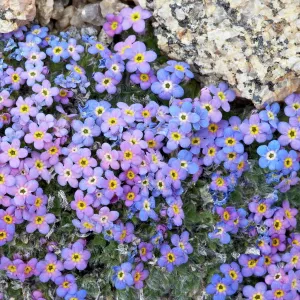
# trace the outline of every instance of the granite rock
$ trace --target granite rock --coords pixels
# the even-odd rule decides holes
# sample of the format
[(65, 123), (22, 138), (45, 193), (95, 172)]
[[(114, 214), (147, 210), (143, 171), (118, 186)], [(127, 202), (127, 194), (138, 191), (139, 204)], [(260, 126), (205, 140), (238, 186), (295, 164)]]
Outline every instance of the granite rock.
[(159, 46), (170, 58), (185, 61), (191, 64), (193, 70), (202, 84), (215, 83), (225, 79), (235, 90), (240, 97), (251, 99), (258, 108), (265, 102), (281, 101), (289, 94), (299, 89), (300, 85), (300, 0), (275, 0), (271, 1), (255, 0), (138, 0), (141, 5), (146, 6), (153, 11), (155, 32)]
[(37, 0), (36, 4), (37, 12), (37, 18), (39, 22), (42, 26), (46, 26), (50, 21), (54, 8), (54, 0)]
[(15, 30), (20, 26), (24, 25), (30, 22), (34, 19), (36, 13), (35, 0), (0, 0), (0, 33), (6, 33)]
[(101, 13), (103, 18), (105, 18), (106, 15), (111, 13), (115, 13), (116, 14), (124, 8), (129, 6), (123, 3), (119, 1), (121, 0), (102, 0), (100, 3)]
[(84, 6), (81, 12), (81, 18), (82, 18), (84, 22), (98, 26), (102, 25), (106, 22), (105, 21), (104, 17), (102, 17), (100, 9), (100, 3), (91, 3), (93, 4), (88, 4)]

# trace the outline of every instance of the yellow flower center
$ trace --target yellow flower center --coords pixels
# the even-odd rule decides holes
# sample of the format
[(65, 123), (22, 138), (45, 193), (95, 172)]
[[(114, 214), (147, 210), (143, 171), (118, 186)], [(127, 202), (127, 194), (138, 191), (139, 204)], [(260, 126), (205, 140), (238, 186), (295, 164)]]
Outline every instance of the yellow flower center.
[(41, 131), (36, 131), (34, 134), (35, 139), (39, 140), (43, 139), (44, 135), (45, 134)]
[(222, 102), (223, 101), (226, 100), (226, 95), (222, 92), (218, 92), (218, 96)]
[(288, 136), (290, 139), (294, 139), (297, 138), (297, 133), (296, 129), (292, 128), (288, 131)]
[(174, 68), (179, 71), (184, 72), (185, 68), (181, 65), (177, 65), (179, 64), (175, 65), (175, 67)]
[(141, 16), (139, 12), (135, 12), (131, 14), (131, 19), (134, 23), (135, 22), (141, 19)]
[(167, 258), (168, 262), (173, 263), (175, 260), (175, 255), (173, 253), (169, 252), (167, 255)]
[(181, 137), (181, 134), (178, 132), (173, 132), (171, 135), (172, 139), (175, 141), (180, 141)]
[(49, 273), (54, 273), (56, 269), (56, 265), (55, 264), (51, 264), (51, 263), (46, 266), (46, 271)]
[(29, 106), (25, 104), (24, 104), (20, 106), (19, 111), (21, 114), (25, 114), (25, 113), (29, 112)]
[(35, 216), (35, 222), (37, 225), (41, 225), (44, 221), (45, 218), (41, 216), (37, 216), (36, 218)]
[(71, 257), (72, 261), (75, 262), (79, 262), (81, 259), (81, 254), (79, 253), (73, 253)]
[(220, 293), (224, 293), (227, 289), (225, 285), (221, 283), (218, 283), (216, 287), (216, 290)]
[(3, 240), (7, 238), (7, 232), (3, 230), (0, 230), (0, 240)]
[(18, 150), (14, 148), (10, 148), (8, 151), (8, 153), (9, 157), (13, 158), (18, 156)]
[(254, 125), (250, 126), (250, 132), (252, 135), (256, 135), (259, 134), (259, 127), (257, 125)]
[(134, 58), (134, 62), (138, 64), (143, 63), (145, 60), (145, 58), (143, 54), (141, 53), (137, 53), (139, 54), (136, 54)]
[(20, 76), (16, 73), (14, 73), (14, 75), (13, 73), (11, 77), (13, 82), (16, 83), (20, 81)]
[(219, 128), (217, 124), (213, 123), (209, 125), (208, 130), (212, 133), (213, 133), (217, 132), (218, 128)]
[(148, 74), (143, 74), (145, 73), (141, 74), (140, 75), (140, 80), (144, 82), (147, 82), (148, 81), (150, 77), (149, 78)]
[(108, 185), (110, 190), (112, 190), (116, 189), (118, 185), (117, 181), (112, 179), (113, 180), (110, 180)]

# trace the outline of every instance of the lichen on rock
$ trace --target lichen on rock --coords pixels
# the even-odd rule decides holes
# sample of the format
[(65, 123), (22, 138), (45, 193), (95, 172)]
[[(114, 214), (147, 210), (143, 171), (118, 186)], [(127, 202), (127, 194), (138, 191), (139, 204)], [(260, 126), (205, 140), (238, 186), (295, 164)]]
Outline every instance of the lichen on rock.
[(300, 2), (296, 0), (276, 0), (272, 1), (256, 0), (247, 1), (241, 0), (147, 0), (147, 7), (153, 11), (154, 19), (154, 25), (159, 47), (172, 58), (189, 62), (198, 74), (198, 78), (205, 84), (225, 80), (235, 87), (239, 96), (252, 100), (257, 107), (261, 106), (264, 102), (273, 101), (279, 101), (300, 87), (300, 23), (299, 19), (300, 11)]

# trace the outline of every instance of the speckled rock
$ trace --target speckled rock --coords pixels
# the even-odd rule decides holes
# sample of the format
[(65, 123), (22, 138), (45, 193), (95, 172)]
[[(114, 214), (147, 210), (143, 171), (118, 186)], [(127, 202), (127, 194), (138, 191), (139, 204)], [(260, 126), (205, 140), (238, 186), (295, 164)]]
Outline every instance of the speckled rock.
[(104, 16), (104, 19), (106, 15), (110, 13), (117, 13), (125, 7), (127, 7), (129, 6), (125, 4), (120, 2), (120, 0), (102, 0), (100, 3), (101, 13), (103, 18)]
[(37, 0), (36, 5), (37, 3), (37, 18), (39, 22), (42, 26), (49, 24), (53, 12), (54, 6), (54, 0)]
[(100, 9), (100, 3), (91, 3), (93, 4), (88, 4), (84, 6), (81, 12), (81, 17), (84, 21), (84, 22), (98, 26), (102, 25), (106, 22), (105, 21), (104, 17), (102, 17)]
[(35, 0), (0, 0), (0, 33), (6, 33), (15, 30), (20, 26), (24, 25), (28, 23), (34, 19), (36, 11), (35, 4)]
[(204, 84), (218, 82), (222, 80), (228, 81), (231, 86), (235, 87), (239, 96), (252, 100), (258, 108), (266, 101), (280, 101), (300, 87), (300, 0), (294, 0), (204, 0), (138, 0), (143, 7), (146, 3), (148, 8), (153, 11), (155, 32), (158, 39), (159, 46), (170, 58), (186, 61), (192, 65), (193, 70), (198, 73), (198, 79)]
[(58, 20), (62, 18), (63, 17), (64, 9), (64, 4), (63, 0), (55, 0), (53, 11), (51, 17), (53, 19)]

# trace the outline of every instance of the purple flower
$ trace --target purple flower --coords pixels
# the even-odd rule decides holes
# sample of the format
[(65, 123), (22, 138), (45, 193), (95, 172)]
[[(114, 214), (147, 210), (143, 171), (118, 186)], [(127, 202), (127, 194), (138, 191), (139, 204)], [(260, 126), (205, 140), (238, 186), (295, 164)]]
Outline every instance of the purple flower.
[(242, 266), (242, 270), (241, 271), (243, 276), (245, 277), (249, 277), (253, 275), (258, 276), (258, 277), (262, 276), (266, 273), (266, 269), (264, 265), (264, 258), (259, 256), (242, 254), (239, 258), (238, 260), (240, 265)]
[(107, 207), (102, 207), (99, 211), (99, 213), (94, 215), (93, 214), (92, 221), (93, 219), (96, 223), (96, 225), (95, 232), (100, 233), (101, 233), (104, 227), (105, 230), (110, 229), (113, 227), (113, 222), (118, 219), (119, 215), (120, 214), (116, 211), (109, 211), (111, 210)]
[(148, 260), (152, 259), (153, 255), (152, 250), (153, 252), (153, 245), (149, 243), (143, 242), (142, 241), (139, 245), (139, 251), (140, 257), (142, 261), (150, 261)]
[(84, 178), (80, 181), (79, 185), (80, 189), (84, 191), (85, 191), (86, 189), (89, 194), (94, 193), (97, 187), (101, 187), (101, 182), (103, 171), (100, 167), (96, 167), (91, 174), (87, 175), (88, 176), (84, 175)]
[(260, 223), (263, 217), (270, 218), (273, 216), (275, 210), (270, 208), (272, 203), (271, 203), (268, 201), (265, 201), (261, 202), (250, 202), (249, 205), (249, 210), (256, 215), (254, 215), (254, 220), (256, 223)]
[(122, 244), (125, 243), (129, 243), (133, 240), (134, 236), (134, 225), (131, 223), (129, 222), (125, 224), (125, 226), (121, 223), (120, 225), (115, 228), (114, 239), (120, 243)]
[(285, 98), (285, 102), (287, 105), (284, 109), (285, 114), (290, 117), (297, 116), (300, 114), (300, 95), (295, 93), (292, 93), (292, 94), (288, 96)]
[(42, 74), (43, 68), (43, 66), (34, 66), (30, 64), (26, 64), (26, 70), (28, 71), (24, 71), (21, 75), (22, 78), (26, 80), (26, 84), (29, 86), (33, 86), (34, 85), (36, 81), (40, 82), (44, 80), (46, 75)]
[(211, 279), (211, 283), (206, 287), (206, 293), (215, 295), (214, 296), (213, 300), (225, 300), (227, 295), (229, 296), (234, 294), (237, 291), (233, 289), (231, 280), (227, 278), (221, 278), (221, 276), (215, 273)]
[(220, 270), (224, 275), (225, 277), (229, 279), (234, 283), (240, 283), (243, 281), (243, 277), (241, 273), (240, 267), (237, 263), (233, 262), (230, 264), (223, 264), (220, 266)]
[(131, 81), (136, 84), (139, 84), (141, 89), (143, 90), (147, 90), (153, 83), (157, 81), (157, 77), (155, 75), (153, 70), (151, 68), (150, 71), (146, 73), (142, 73), (139, 71), (138, 71), (130, 76)]
[(281, 134), (281, 135), (278, 139), (278, 140), (282, 146), (285, 146), (289, 144), (295, 150), (299, 150), (300, 148), (300, 133), (299, 128), (293, 126), (285, 122), (280, 122), (278, 125), (278, 130)]
[(111, 37), (112, 37), (116, 34), (120, 34), (121, 33), (123, 29), (122, 25), (123, 19), (123, 17), (119, 15), (120, 16), (116, 16), (113, 14), (107, 14), (106, 17), (107, 22), (105, 24), (104, 22), (103, 28), (107, 34), (108, 35)]
[(261, 121), (258, 114), (254, 114), (248, 119), (244, 120), (244, 121), (240, 126), (241, 131), (244, 135), (244, 143), (247, 145), (251, 144), (255, 141), (254, 140), (258, 142), (258, 143), (262, 143), (264, 142), (271, 137), (271, 129), (269, 124), (265, 122), (261, 122)]
[(277, 212), (283, 214), (285, 218), (286, 218), (288, 222), (291, 227), (295, 228), (297, 224), (296, 215), (297, 217), (298, 210), (294, 208), (291, 208), (289, 203), (286, 199), (282, 204), (282, 209), (281, 209), (275, 213), (277, 214)]
[(181, 80), (174, 74), (171, 74), (166, 71), (162, 69), (157, 72), (157, 77), (158, 81), (153, 83), (151, 86), (151, 91), (156, 94), (158, 94), (161, 99), (166, 100), (170, 100), (172, 96), (176, 98), (180, 98), (184, 95), (184, 91), (182, 87), (179, 84)]
[(49, 128), (48, 124), (46, 122), (42, 122), (39, 126), (35, 123), (33, 122), (29, 124), (29, 133), (26, 134), (24, 138), (25, 142), (29, 144), (33, 143), (34, 144), (34, 148), (38, 150), (42, 150), (44, 147), (45, 143), (48, 143), (52, 141), (52, 136), (49, 132), (48, 134), (47, 132)]
[(101, 125), (101, 131), (105, 133), (105, 136), (111, 137), (113, 134), (113, 136), (118, 134), (118, 133), (123, 131), (123, 128), (126, 124), (122, 117), (122, 113), (120, 109), (115, 109), (111, 111), (104, 112), (102, 118), (103, 122)]
[(30, 223), (26, 226), (26, 230), (28, 233), (32, 233), (36, 231), (37, 230), (42, 234), (47, 234), (50, 230), (50, 226), (47, 224), (51, 224), (54, 223), (56, 219), (54, 215), (50, 213), (48, 214), (46, 214), (46, 208), (44, 208), (43, 211), (38, 214), (29, 214), (26, 218), (29, 222)]
[(19, 259), (12, 261), (6, 257), (4, 256), (2, 256), (0, 262), (0, 270), (5, 270), (6, 272), (7, 277), (13, 279), (18, 279), (19, 275), (18, 269), (19, 265), (23, 263), (23, 261)]
[(263, 300), (264, 299), (266, 294), (267, 288), (266, 284), (262, 282), (260, 282), (256, 284), (255, 287), (248, 285), (243, 288), (243, 294), (248, 300), (259, 299)]
[(84, 270), (87, 266), (88, 261), (91, 255), (89, 251), (88, 250), (84, 250), (84, 248), (83, 244), (79, 241), (77, 241), (77, 242), (73, 244), (71, 248), (67, 248), (63, 249), (61, 254), (63, 259), (65, 260), (64, 265), (65, 269), (70, 270), (76, 268), (81, 271), (82, 270)]
[(287, 220), (285, 219), (284, 218), (283, 214), (274, 214), (276, 215), (272, 218), (274, 219), (267, 219), (264, 223), (268, 228), (269, 226), (268, 233), (271, 235), (276, 233), (277, 234), (285, 234), (286, 230), (289, 226), (289, 224)]
[(110, 94), (115, 94), (117, 90), (116, 86), (119, 82), (117, 79), (113, 78), (109, 72), (107, 71), (106, 70), (105, 74), (98, 72), (95, 73), (93, 79), (97, 82), (96, 86), (96, 90), (100, 93), (102, 93), (105, 91), (106, 91)]
[(286, 283), (288, 278), (287, 277), (285, 272), (283, 268), (274, 264), (270, 265), (267, 269), (268, 271), (268, 275), (266, 275), (265, 280), (266, 284), (270, 285), (275, 281), (282, 283)]
[(7, 75), (4, 79), (5, 84), (11, 84), (12, 88), (15, 90), (19, 90), (22, 84), (23, 85), (25, 83), (25, 79), (22, 78), (21, 75), (24, 71), (23, 69), (19, 67), (15, 70), (11, 67), (9, 67), (5, 72), (8, 76)]
[(18, 168), (20, 164), (20, 159), (24, 158), (28, 155), (28, 151), (24, 148), (20, 148), (21, 143), (19, 139), (12, 139), (14, 140), (10, 143), (6, 142), (2, 142), (0, 143), (0, 147), (3, 152), (0, 155), (0, 163), (4, 164), (8, 162), (11, 168)]
[(284, 269), (286, 272), (291, 270), (295, 268), (297, 270), (299, 270), (300, 268), (300, 254), (299, 250), (294, 247), (292, 248), (291, 248), (290, 252), (283, 254), (282, 259), (282, 261), (286, 262)]
[(72, 128), (77, 132), (72, 136), (72, 139), (73, 143), (78, 144), (82, 144), (85, 146), (90, 146), (92, 145), (94, 141), (93, 137), (96, 137), (100, 135), (100, 127), (95, 124), (95, 120), (93, 118), (89, 117), (85, 119), (84, 123), (83, 123), (79, 120), (73, 120), (72, 124)]
[(200, 99), (196, 98), (195, 100), (196, 104), (196, 106), (200, 106), (200, 108), (204, 109), (207, 111), (208, 115), (209, 118), (212, 122), (217, 123), (222, 120), (222, 114), (219, 110), (219, 105), (216, 106), (212, 101), (212, 98), (209, 90), (207, 89), (209, 88), (205, 88), (201, 90), (201, 92)]
[(281, 300), (292, 300), (293, 298), (293, 296), (291, 292), (290, 291), (289, 287), (281, 283), (274, 281), (271, 285), (271, 290), (267, 291), (265, 294), (265, 299), (268, 300), (274, 300), (272, 299)]
[(185, 254), (185, 260), (187, 263), (188, 257), (187, 259), (187, 255), (192, 253), (193, 251), (193, 249), (190, 243), (189, 242), (189, 233), (186, 231), (184, 231), (180, 236), (176, 234), (173, 234), (171, 237), (171, 241), (174, 246), (177, 247), (181, 248), (182, 250)]
[(84, 52), (84, 47), (81, 45), (77, 45), (77, 40), (72, 38), (68, 40), (67, 50), (70, 57), (75, 61), (81, 60), (80, 59), (80, 54)]
[(20, 206), (24, 205), (25, 202), (32, 193), (35, 192), (38, 187), (38, 182), (35, 180), (28, 180), (25, 176), (21, 175), (17, 175), (15, 179), (15, 185), (10, 187), (9, 186), (8, 193), (13, 196), (14, 196), (14, 201), (15, 205)]
[(58, 175), (57, 179), (58, 183), (62, 186), (64, 186), (68, 183), (71, 187), (76, 188), (78, 187), (78, 181), (77, 179), (81, 176), (80, 173), (76, 172), (76, 167), (73, 163), (71, 159), (67, 156), (62, 163), (59, 162), (55, 167), (55, 171)]
[(222, 82), (223, 83), (220, 83), (218, 87), (214, 86), (215, 85), (210, 85), (208, 88), (213, 95), (212, 104), (216, 106), (217, 107), (222, 107), (223, 110), (227, 112), (231, 111), (230, 110), (230, 106), (228, 102), (232, 102), (235, 98), (236, 96), (234, 91), (228, 88), (228, 86), (226, 83)]
[(182, 225), (182, 221), (184, 218), (184, 213), (182, 207), (182, 201), (179, 199), (178, 199), (169, 204), (170, 205), (167, 210), (167, 215), (171, 218), (173, 222), (176, 226), (180, 226)]
[(5, 222), (1, 220), (0, 221), (0, 247), (13, 240), (15, 232), (15, 228), (14, 224), (8, 224)]
[(122, 59), (126, 59), (128, 57), (125, 54), (126, 49), (130, 49), (135, 41), (136, 41), (136, 37), (135, 35), (131, 35), (127, 37), (125, 41), (121, 42), (119, 42), (114, 46), (114, 50), (120, 55)]
[(61, 271), (65, 269), (64, 268), (62, 262), (58, 260), (56, 255), (51, 253), (49, 253), (45, 256), (45, 260), (38, 262), (36, 267), (37, 269), (40, 273), (39, 277), (41, 282), (47, 282), (51, 279), (53, 281), (55, 281), (57, 277), (61, 276)]
[(226, 177), (222, 176), (217, 172), (218, 173), (214, 173), (211, 177), (212, 181), (210, 185), (210, 189), (212, 189), (214, 191), (218, 191), (227, 192), (229, 183)]
[(79, 219), (82, 219), (85, 215), (89, 217), (92, 216), (94, 211), (90, 205), (94, 202), (94, 200), (93, 196), (88, 194), (85, 197), (81, 190), (77, 190), (75, 193), (74, 198), (75, 198), (74, 201), (71, 202), (71, 208), (74, 210), (76, 210), (76, 214)]
[(42, 85), (36, 84), (35, 83), (32, 87), (32, 89), (37, 95), (36, 94), (35, 99), (40, 105), (44, 105), (44, 102), (47, 106), (51, 106), (53, 102), (53, 97), (58, 95), (59, 93), (59, 89), (56, 87), (51, 87), (51, 83), (47, 80), (43, 80)]
[(10, 107), (12, 106), (14, 102), (9, 98), (10, 94), (7, 90), (4, 90), (0, 92), (0, 110), (3, 110), (4, 107)]
[(141, 72), (142, 73), (146, 73), (150, 72), (151, 68), (149, 63), (154, 61), (157, 57), (156, 53), (152, 50), (148, 51), (147, 52), (145, 44), (141, 42), (136, 42), (134, 43), (133, 43), (132, 47), (125, 50), (125, 54), (128, 60), (129, 60), (126, 65), (126, 70), (131, 73), (137, 71), (137, 70)]
[(74, 294), (77, 290), (77, 286), (75, 277), (71, 274), (66, 274), (68, 275), (57, 277), (55, 280), (55, 284), (59, 286), (58, 287), (56, 290), (56, 292), (57, 296), (61, 297), (65, 297), (68, 293), (70, 294)]
[(293, 171), (290, 175), (290, 176), (286, 178), (282, 178), (280, 183), (273, 188), (278, 189), (283, 193), (289, 190), (291, 186), (297, 185), (297, 184), (299, 181), (299, 177), (297, 177), (297, 172)]
[(158, 265), (161, 267), (165, 267), (168, 272), (172, 272), (175, 266), (182, 264), (185, 260), (184, 258), (184, 254), (181, 248), (177, 247), (175, 247), (171, 249), (169, 245), (165, 244), (161, 246), (160, 251), (161, 255), (162, 255), (158, 260)]
[(141, 289), (145, 286), (144, 285), (143, 281), (149, 276), (149, 272), (148, 270), (144, 270), (144, 265), (143, 263), (139, 263), (136, 267), (132, 272), (132, 276), (134, 280), (134, 287), (137, 289)]
[(147, 10), (142, 9), (140, 6), (137, 6), (132, 9), (128, 7), (124, 8), (121, 10), (120, 14), (123, 18), (122, 26), (124, 30), (127, 30), (132, 27), (135, 32), (140, 33), (144, 31), (145, 29), (145, 21), (143, 20), (150, 18), (151, 16), (151, 12)]
[(101, 146), (101, 148), (97, 150), (97, 157), (101, 160), (100, 165), (103, 170), (107, 170), (110, 168), (112, 168), (114, 170), (118, 170), (120, 166), (118, 161), (119, 155), (118, 151), (116, 150), (112, 150), (110, 145), (107, 143), (103, 143)]
[(128, 262), (121, 264), (121, 266), (114, 266), (113, 269), (114, 273), (112, 277), (112, 280), (116, 288), (117, 289), (121, 290), (126, 288), (126, 286), (131, 286), (134, 284), (134, 280), (131, 273), (130, 273), (132, 269), (132, 265)]

